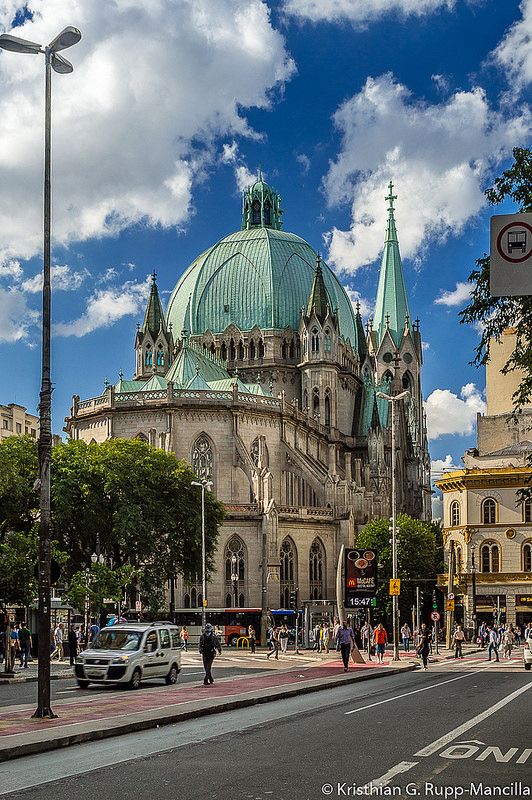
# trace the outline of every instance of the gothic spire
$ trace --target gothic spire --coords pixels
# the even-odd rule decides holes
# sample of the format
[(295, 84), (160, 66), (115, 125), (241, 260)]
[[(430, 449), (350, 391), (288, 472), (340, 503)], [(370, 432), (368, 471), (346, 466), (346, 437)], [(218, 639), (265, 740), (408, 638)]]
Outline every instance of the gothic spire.
[(161, 302), (156, 282), (156, 272), (152, 272), (152, 282), (147, 306), (143, 324), (141, 330), (143, 334), (150, 333), (153, 339), (157, 336), (162, 326), (164, 331), (166, 331), (165, 320)]
[(306, 312), (307, 319), (311, 316), (314, 311), (319, 320), (323, 323), (330, 307), (329, 299), (325, 285), (321, 265), (321, 257), (319, 253), (317, 256), (316, 266), (313, 281)]
[(398, 197), (393, 194), (393, 184), (390, 180), (389, 187), (389, 193), (385, 198), (388, 202), (388, 219), (378, 287), (374, 320), (374, 328), (377, 332), (379, 345), (387, 329), (398, 347), (405, 328), (405, 320), (408, 315), (408, 324), (410, 328), (410, 317), (402, 264), (395, 222), (393, 201)]

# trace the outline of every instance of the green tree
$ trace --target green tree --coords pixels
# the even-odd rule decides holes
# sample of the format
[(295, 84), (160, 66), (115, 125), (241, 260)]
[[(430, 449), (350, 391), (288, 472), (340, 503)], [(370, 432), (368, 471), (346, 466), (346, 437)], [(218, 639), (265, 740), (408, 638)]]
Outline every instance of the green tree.
[(92, 563), (89, 568), (77, 572), (71, 577), (67, 594), (67, 598), (70, 604), (79, 611), (83, 611), (87, 603), (90, 617), (98, 618), (101, 611), (104, 606), (104, 600), (110, 600), (114, 603), (121, 603), (125, 588), (135, 582), (139, 574), (132, 566), (123, 566), (113, 569), (104, 564)]
[[(469, 282), (473, 285), (470, 304), (460, 313), (461, 322), (465, 324), (481, 324), (482, 332), (480, 342), (475, 352), (474, 364), (485, 365), (489, 359), (491, 340), (500, 341), (503, 331), (512, 327), (516, 333), (515, 349), (503, 369), (503, 374), (520, 369), (524, 375), (514, 397), (514, 406), (518, 409), (529, 403), (532, 396), (532, 296), (512, 297), (492, 297), (490, 291), (490, 258), (486, 254), (476, 262), (477, 268), (470, 273)], [(498, 205), (506, 201), (511, 201), (516, 205), (519, 212), (532, 212), (532, 150), (525, 148), (513, 148), (514, 163), (494, 181), (494, 185), (486, 190), (485, 194), (491, 205)]]
[(0, 445), (0, 541), (8, 531), (31, 531), (38, 511), (39, 503), (39, 495), (34, 486), (38, 473), (38, 456), (36, 440), (29, 436), (14, 436), (4, 439)]
[[(435, 580), (437, 570), (441, 561), (441, 553), (438, 555), (436, 526), (413, 518), (405, 514), (399, 514), (397, 518), (397, 546), (398, 576), (401, 580), (401, 594), (399, 598), (399, 605), (401, 616), (410, 620), (412, 606), (415, 602), (415, 593), (416, 581), (425, 581), (421, 584), (424, 588), (429, 586), (427, 579)], [(392, 576), (392, 550), (389, 518), (371, 520), (357, 536), (356, 547), (377, 550), (379, 566), (379, 586), (377, 594), (378, 608), (388, 615), (392, 613), (392, 601), (389, 595), (389, 580)]]
[[(35, 567), (38, 561), (38, 537), (35, 528), (31, 533), (9, 531), (0, 543), (0, 599), (7, 604), (27, 606), (34, 602), (37, 596), (37, 581), (35, 575)], [(54, 540), (52, 544), (52, 557), (62, 566), (66, 563), (68, 556), (66, 552), (60, 550)]]

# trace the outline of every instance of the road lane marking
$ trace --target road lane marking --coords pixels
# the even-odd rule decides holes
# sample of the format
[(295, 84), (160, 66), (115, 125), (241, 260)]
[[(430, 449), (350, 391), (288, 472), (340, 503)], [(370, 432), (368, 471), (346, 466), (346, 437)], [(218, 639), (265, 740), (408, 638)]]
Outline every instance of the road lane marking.
[(384, 704), (391, 702), (422, 692), (430, 690), (449, 683), (473, 676), (481, 672), (486, 671), (490, 667), (486, 667), (481, 670), (477, 670), (473, 672), (469, 673), (434, 684), (424, 687), (396, 696), (367, 705), (360, 708), (354, 709), (344, 713), (348, 715), (360, 712)]
[(403, 761), (396, 765), (379, 778), (373, 779), (363, 787), (361, 787), (362, 790), (367, 789), (369, 793), (372, 786), (376, 787), (379, 786), (384, 786), (390, 783), (396, 775), (404, 773), (408, 771), (412, 768), (418, 765), (419, 762), (409, 762)]
[(526, 691), (532, 688), (532, 683), (528, 683), (504, 698), (492, 706), (451, 731), (420, 750), (415, 755), (415, 757), (423, 757), (432, 755), (442, 748), (461, 736), (466, 732), (473, 728), (511, 702)]

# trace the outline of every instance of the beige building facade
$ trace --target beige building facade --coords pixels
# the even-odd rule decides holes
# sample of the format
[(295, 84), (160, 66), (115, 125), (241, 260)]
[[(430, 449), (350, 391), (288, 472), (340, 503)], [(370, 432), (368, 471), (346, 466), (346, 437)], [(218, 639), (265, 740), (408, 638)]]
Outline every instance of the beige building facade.
[(39, 430), (39, 420), (37, 416), (28, 413), (25, 407), (14, 403), (4, 405), (0, 405), (0, 441), (6, 438), (16, 435), (29, 435), (34, 439), (38, 438)]
[[(493, 346), (486, 373), (487, 414), (477, 416), (477, 447), (470, 450), (463, 456), (464, 468), (446, 474), (436, 483), (443, 493), (444, 541), (447, 549), (448, 561), (452, 560), (458, 597), (457, 617), (471, 629), (475, 613), (477, 622), (498, 619), (521, 625), (532, 620), (532, 499), (521, 500), (520, 491), (531, 486), (532, 474), (532, 408), (525, 408), (515, 418), (512, 412), (512, 397), (519, 384), (519, 378), (502, 375), (501, 370), (513, 350), (514, 333), (507, 330), (501, 344)], [(447, 586), (447, 576), (442, 576), (442, 585)]]

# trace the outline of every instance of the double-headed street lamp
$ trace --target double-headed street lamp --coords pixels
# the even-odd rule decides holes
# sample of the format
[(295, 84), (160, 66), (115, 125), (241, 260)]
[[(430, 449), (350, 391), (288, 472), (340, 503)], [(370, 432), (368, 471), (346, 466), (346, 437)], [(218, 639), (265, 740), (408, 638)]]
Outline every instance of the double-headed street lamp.
[(206, 555), (205, 532), (205, 489), (212, 489), (212, 482), (205, 479), (198, 481), (192, 481), (191, 485), (201, 487), (201, 527), (202, 549), (202, 630), (205, 630), (207, 601), (206, 592)]
[[(395, 404), (410, 396), (409, 391), (404, 391), (396, 395), (388, 395), (382, 392), (377, 392), (377, 397), (384, 399), (390, 403), (391, 409), (391, 463), (392, 513), (391, 517), (392, 539), (392, 578), (397, 580), (397, 556), (396, 503), (395, 468)], [(399, 631), (398, 608), (398, 598), (396, 594), (392, 597), (393, 607), (393, 661), (399, 661)]]
[(50, 703), (50, 634), (51, 612), (50, 581), (51, 559), (50, 532), (50, 470), (52, 434), (51, 429), (51, 379), (50, 370), (51, 298), (50, 271), (51, 267), (51, 70), (61, 74), (67, 74), (73, 72), (73, 65), (57, 53), (78, 43), (82, 37), (78, 28), (67, 26), (46, 46), (7, 34), (0, 35), (0, 49), (27, 54), (45, 54), (45, 128), (44, 161), (44, 237), (42, 305), (43, 309), (42, 332), (42, 363), (39, 408), (39, 479), (37, 483), (40, 493), (38, 639), (38, 704), (33, 716), (40, 718), (54, 718)]

